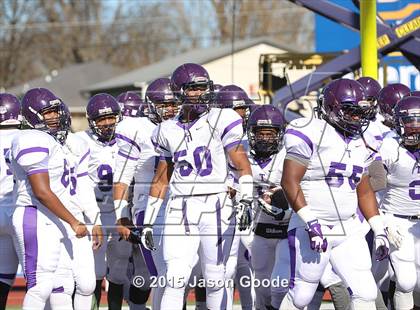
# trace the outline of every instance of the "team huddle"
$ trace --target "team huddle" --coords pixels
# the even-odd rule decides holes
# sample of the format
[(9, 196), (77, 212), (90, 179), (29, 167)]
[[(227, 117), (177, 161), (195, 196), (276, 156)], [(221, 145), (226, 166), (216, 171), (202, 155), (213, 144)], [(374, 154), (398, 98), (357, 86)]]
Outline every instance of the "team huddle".
[(172, 310), (185, 308), (189, 289), (195, 289), (196, 309), (233, 309), (235, 287), (239, 292), (242, 309), (320, 309), (325, 290), (329, 290), (335, 309), (420, 309), (420, 94), (401, 84), (390, 84), (383, 88), (372, 78), (332, 80), (322, 90), (313, 117), (296, 119), (287, 123), (281, 110), (271, 105), (256, 105), (239, 86), (214, 84), (206, 70), (198, 64), (187, 63), (178, 67), (169, 78), (156, 79), (147, 87), (144, 100), (135, 92), (124, 92), (116, 98), (104, 92), (91, 97), (86, 108), (89, 130), (72, 134), (70, 110), (58, 95), (44, 88), (30, 89), (20, 100), (12, 94), (0, 93), (0, 309), (6, 309), (8, 295), (20, 262), (25, 275), (27, 288), (22, 309), (85, 310), (99, 307), (103, 278), (108, 282), (107, 296), (109, 309), (121, 309), (124, 299), (132, 310), (145, 309), (149, 300), (153, 309)]

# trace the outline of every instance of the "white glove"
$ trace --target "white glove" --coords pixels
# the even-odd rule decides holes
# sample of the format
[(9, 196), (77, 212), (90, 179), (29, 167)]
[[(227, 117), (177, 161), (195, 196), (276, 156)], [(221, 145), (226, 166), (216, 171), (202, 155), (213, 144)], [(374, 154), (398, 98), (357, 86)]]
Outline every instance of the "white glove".
[(151, 251), (155, 251), (156, 249), (154, 245), (153, 234), (153, 229), (151, 225), (144, 225), (142, 229), (141, 236), (141, 242), (145, 248)]
[(398, 226), (391, 225), (387, 225), (385, 228), (385, 231), (389, 241), (389, 243), (398, 249), (400, 248), (403, 242), (405, 236), (404, 235), (400, 230)]
[(238, 204), (234, 206), (235, 211), (234, 211), (233, 215), (237, 214), (236, 215), (238, 226), (239, 231), (247, 230), (250, 226), (252, 221), (251, 210), (252, 212), (252, 201), (248, 200), (242, 199)]

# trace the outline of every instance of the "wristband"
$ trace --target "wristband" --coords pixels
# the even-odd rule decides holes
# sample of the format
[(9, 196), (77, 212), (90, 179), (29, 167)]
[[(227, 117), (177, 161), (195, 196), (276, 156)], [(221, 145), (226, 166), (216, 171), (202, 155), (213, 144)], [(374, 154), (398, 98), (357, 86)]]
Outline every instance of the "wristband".
[(116, 217), (117, 221), (121, 219), (122, 218), (128, 218), (129, 216), (128, 205), (128, 201), (124, 200), (114, 200), (114, 208), (116, 215)]
[(317, 221), (317, 219), (310, 209), (310, 206), (307, 205), (297, 211), (296, 213), (304, 222), (305, 223), (313, 222), (314, 220)]
[(385, 229), (383, 221), (380, 215), (375, 215), (368, 219), (368, 222), (371, 228), (375, 235), (385, 234), (384, 233), (384, 231)]
[(250, 175), (244, 175), (240, 177), (238, 181), (239, 183), (239, 191), (240, 197), (239, 201), (244, 199), (247, 200), (253, 200), (253, 177)]
[(151, 196), (149, 195), (145, 212), (143, 225), (153, 225), (156, 219), (159, 212), (160, 208), (163, 203), (163, 199), (156, 197)]

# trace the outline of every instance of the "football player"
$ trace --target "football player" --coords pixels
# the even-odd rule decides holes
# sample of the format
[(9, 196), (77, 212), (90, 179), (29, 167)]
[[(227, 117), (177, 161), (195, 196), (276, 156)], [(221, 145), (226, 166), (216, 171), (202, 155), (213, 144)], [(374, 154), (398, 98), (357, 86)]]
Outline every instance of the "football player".
[(125, 241), (118, 241), (119, 238), (115, 227), (116, 219), (112, 194), (113, 182), (113, 178), (115, 170), (117, 150), (115, 135), (116, 126), (122, 119), (120, 106), (112, 95), (101, 93), (93, 96), (89, 101), (86, 108), (86, 114), (90, 129), (76, 134), (89, 144), (90, 154), (88, 165), (88, 170), (89, 176), (93, 182), (96, 199), (100, 210), (100, 214), (101, 222), (105, 230), (105, 235), (102, 247), (95, 251), (95, 268), (97, 282), (95, 292), (96, 301), (98, 305), (100, 301), (102, 279), (106, 276), (109, 283), (108, 296), (108, 303), (110, 308), (117, 309), (121, 308), (124, 284), (128, 283), (127, 271), (129, 258), (131, 254), (131, 245)]
[(410, 89), (406, 86), (399, 83), (394, 84), (389, 84), (386, 86), (379, 92), (377, 102), (378, 100), (379, 111), (381, 117), (378, 117), (379, 121), (380, 122), (376, 122), (380, 129), (384, 138), (393, 129), (394, 123), (393, 114), (393, 110), (398, 101), (406, 96), (410, 94)]
[(396, 236), (395, 246), (391, 247), (390, 255), (389, 274), (393, 274), (393, 279), (396, 283), (394, 302), (395, 309), (412, 309), (414, 305), (413, 296), (413, 289), (420, 284), (419, 260), (420, 230), (420, 194), (417, 190), (420, 182), (420, 97), (410, 96), (399, 100), (394, 109), (395, 129), (398, 137), (385, 137), (380, 152), (387, 173), (385, 194), (381, 206), (390, 229), (394, 229), (392, 236)]
[(18, 266), (18, 258), (13, 244), (12, 233), (13, 232), (11, 220), (13, 209), (13, 174), (7, 164), (8, 159), (6, 155), (10, 148), (13, 138), (19, 133), (19, 129), (21, 125), (20, 102), (14, 95), (6, 93), (1, 93), (0, 96), (0, 250), (0, 281), (0, 309), (5, 309), (8, 295), (11, 286), (14, 280)]
[[(193, 267), (196, 254), (200, 255), (204, 279), (210, 284), (206, 288), (208, 309), (226, 309), (224, 279), (225, 281), (225, 266), (233, 236), (234, 225), (229, 225), (237, 216), (241, 230), (249, 227), (251, 218), (252, 188), (252, 178), (249, 162), (240, 143), (243, 135), (242, 120), (235, 112), (228, 109), (210, 109), (213, 87), (212, 82), (206, 70), (198, 64), (188, 63), (178, 67), (171, 76), (171, 88), (182, 103), (182, 109), (178, 116), (159, 125), (155, 143), (161, 156), (150, 191), (145, 214), (142, 238), (144, 245), (150, 249), (154, 248), (152, 226), (165, 197), (168, 185), (170, 185), (170, 194), (165, 221), (163, 240), (163, 252), (167, 269), (166, 276), (167, 281), (160, 309), (182, 309), (184, 291)], [(234, 211), (224, 202), (228, 199), (226, 182), (227, 172), (226, 154), (241, 174), (239, 179), (240, 191), (239, 203)]]
[(296, 213), (292, 213), (288, 234), (291, 265), (291, 275), (289, 285), (289, 291), (283, 300), (280, 309), (303, 309), (311, 300), (327, 265), (330, 261), (336, 273), (345, 281), (351, 293), (351, 300), (353, 309), (375, 309), (375, 301), (377, 293), (376, 284), (370, 270), (371, 264), (369, 249), (364, 237), (361, 220), (357, 215), (358, 206), (374, 232), (376, 245), (376, 258), (380, 260), (387, 257), (389, 246), (384, 225), (378, 211), (375, 196), (370, 186), (368, 176), (364, 173), (369, 165), (371, 154), (360, 137), (362, 131), (369, 121), (367, 118), (370, 106), (366, 99), (363, 87), (360, 83), (347, 79), (339, 79), (331, 82), (324, 88), (321, 110), (322, 119), (309, 119), (304, 118), (293, 120), (286, 130), (285, 137), (286, 159), (285, 159), (281, 184), (290, 205)]
[[(234, 240), (229, 258), (226, 265), (226, 272), (227, 278), (235, 279), (235, 286), (239, 292), (242, 309), (253, 309), (255, 301), (255, 291), (252, 285), (247, 285), (240, 279), (251, 279), (253, 276), (251, 268), (250, 255), (250, 246), (253, 236), (251, 227), (247, 230), (242, 232), (236, 231)], [(216, 107), (235, 110), (243, 120), (244, 127), (247, 119), (247, 110), (253, 103), (244, 90), (236, 85), (228, 85), (221, 88), (217, 93), (215, 99)], [(230, 188), (229, 191), (233, 200), (239, 188), (238, 179), (238, 173), (235, 167), (230, 163), (228, 163), (229, 171)], [(234, 289), (232, 287), (228, 295), (228, 303), (233, 302)], [(245, 151), (247, 148), (247, 136), (245, 132), (242, 141)]]
[(142, 112), (145, 107), (145, 105), (143, 101), (137, 93), (128, 91), (129, 92), (124, 92), (119, 95), (116, 99), (117, 101), (120, 105), (123, 117), (129, 117), (136, 118), (140, 116), (142, 116)]
[(23, 309), (44, 309), (45, 303), (54, 288), (54, 274), (57, 269), (62, 250), (71, 251), (60, 244), (69, 242), (72, 234), (79, 238), (83, 237), (88, 233), (85, 225), (68, 211), (65, 206), (69, 204), (70, 198), (71, 180), (66, 157), (61, 142), (66, 133), (66, 120), (64, 103), (46, 88), (36, 88), (28, 91), (22, 99), (22, 114), (28, 126), (34, 129), (23, 131), (13, 139), (9, 157), (15, 181), (16, 199), (16, 208), (13, 215), (13, 225), (19, 259), (24, 271), (27, 282), (27, 290), (23, 304)]
[[(155, 151), (151, 138), (156, 125), (164, 120), (174, 117), (177, 110), (177, 104), (174, 96), (170, 88), (170, 80), (166, 78), (161, 78), (151, 82), (146, 91), (147, 117), (142, 117), (135, 119), (124, 119), (117, 127), (116, 133), (118, 148), (118, 155), (114, 184), (114, 202), (116, 210), (120, 210), (118, 217), (120, 226), (118, 228), (121, 237), (128, 241), (130, 236), (130, 223), (129, 218), (133, 218), (133, 224), (139, 228), (143, 226), (143, 221), (148, 195), (158, 160), (158, 155)], [(135, 262), (135, 276), (141, 275), (145, 280), (151, 276), (164, 275), (165, 268), (160, 247), (153, 253), (141, 246), (142, 257), (141, 262)], [(140, 288), (130, 285), (130, 301), (134, 309), (145, 309), (145, 305), (149, 295), (149, 280)], [(127, 210), (128, 203), (125, 196), (129, 185), (134, 177), (133, 206), (130, 217)], [(154, 229), (155, 244), (159, 244), (161, 227), (164, 210), (163, 208)], [(156, 288), (153, 294), (153, 309), (159, 309), (162, 289)]]
[[(88, 165), (90, 154), (88, 143), (78, 136), (70, 132), (71, 122), (71, 116), (67, 106), (65, 106), (67, 135), (65, 135), (61, 142), (65, 146), (63, 148), (67, 158), (67, 168), (70, 172), (69, 176), (70, 180), (70, 203), (66, 207), (78, 220), (82, 221), (86, 215), (90, 223), (96, 223), (92, 228), (92, 240), (93, 244), (86, 238), (79, 239), (70, 237), (72, 250), (71, 256), (66, 250), (61, 251), (61, 255), (58, 268), (55, 273), (55, 278), (56, 284), (50, 297), (50, 305), (52, 309), (71, 308), (73, 304), (75, 310), (79, 310), (90, 309), (92, 302), (92, 298), (95, 288), (95, 276), (94, 255), (93, 250), (97, 250), (102, 245), (103, 233), (100, 224), (99, 209), (95, 198), (94, 187), (88, 173)], [(62, 244), (63, 247), (68, 247), (68, 244)], [(74, 300), (71, 299), (74, 293)]]

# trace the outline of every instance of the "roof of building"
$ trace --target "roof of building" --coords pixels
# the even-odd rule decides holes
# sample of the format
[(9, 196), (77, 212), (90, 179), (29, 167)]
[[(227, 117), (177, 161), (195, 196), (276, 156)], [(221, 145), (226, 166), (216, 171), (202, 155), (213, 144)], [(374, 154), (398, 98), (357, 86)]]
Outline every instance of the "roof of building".
[[(218, 46), (207, 48), (200, 48), (177, 55), (166, 58), (160, 61), (128, 72), (118, 76), (89, 86), (84, 89), (85, 92), (97, 92), (97, 91), (130, 86), (135, 86), (140, 83), (149, 82), (162, 77), (166, 77), (170, 75), (176, 67), (180, 64), (189, 62), (203, 64), (208, 63), (217, 59), (231, 54), (232, 50), (231, 42)], [(296, 52), (294, 49), (289, 46), (284, 46), (274, 41), (269, 37), (259, 37), (239, 41), (235, 43), (235, 53), (259, 44), (267, 44), (276, 47), (285, 51)]]
[(82, 95), (81, 90), (88, 85), (111, 78), (124, 72), (122, 68), (117, 67), (110, 64), (103, 63), (102, 61), (93, 61), (91, 62), (71, 65), (67, 67), (54, 71), (48, 75), (31, 80), (17, 86), (7, 89), (6, 91), (20, 96), (28, 90), (35, 87), (42, 87), (47, 88), (63, 100), (70, 108), (81, 107), (85, 107), (87, 100)]

